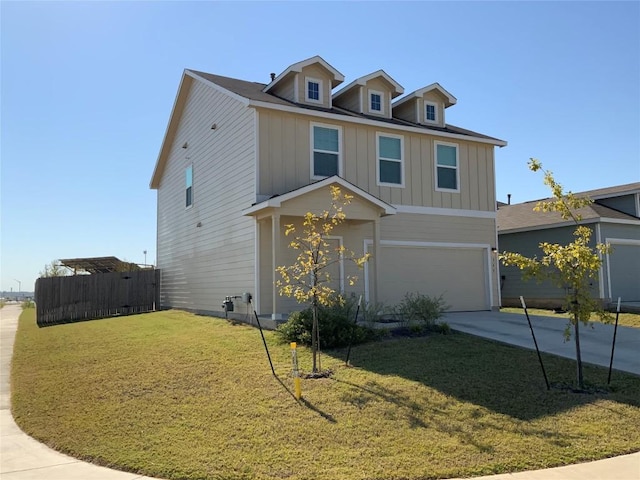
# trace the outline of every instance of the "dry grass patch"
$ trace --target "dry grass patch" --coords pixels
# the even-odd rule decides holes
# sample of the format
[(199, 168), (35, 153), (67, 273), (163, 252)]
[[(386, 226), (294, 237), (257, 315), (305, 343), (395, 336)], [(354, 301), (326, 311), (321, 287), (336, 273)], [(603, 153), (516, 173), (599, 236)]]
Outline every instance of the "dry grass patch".
[[(272, 333), (265, 333), (280, 382), (272, 376), (257, 329), (177, 311), (162, 312), (37, 329), (33, 310), (25, 310), (20, 320), (12, 372), (14, 417), (26, 432), (59, 450), (96, 463), (152, 476), (174, 479), (421, 479), (476, 475), (548, 467), (640, 450), (640, 377), (616, 372), (611, 391), (593, 395), (575, 394), (559, 390), (546, 391), (535, 353), (462, 334), (391, 340), (357, 347), (351, 353), (353, 368), (344, 368), (342, 351), (323, 356), (323, 366), (334, 370), (333, 378), (303, 381), (304, 400), (298, 404), (290, 393), (290, 346), (278, 344)], [(575, 363), (558, 357), (544, 356), (551, 381), (572, 382)], [(585, 367), (586, 378), (606, 384), (606, 369)], [(310, 369), (310, 351), (299, 349), (301, 367)]]

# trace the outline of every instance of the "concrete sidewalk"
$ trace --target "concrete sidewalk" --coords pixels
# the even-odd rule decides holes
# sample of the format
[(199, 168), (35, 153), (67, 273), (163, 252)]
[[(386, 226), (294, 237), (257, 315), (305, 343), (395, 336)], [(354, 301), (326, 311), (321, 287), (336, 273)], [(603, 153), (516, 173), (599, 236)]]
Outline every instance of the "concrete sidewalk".
[[(447, 313), (443, 319), (452, 329), (513, 345), (535, 350), (535, 347), (529, 326), (525, 315), (486, 311), (484, 312), (471, 312)], [(573, 335), (569, 342), (564, 342), (563, 331), (568, 322), (561, 318), (538, 316), (530, 316), (539, 350), (575, 360), (575, 345)], [(614, 329), (614, 325), (595, 323), (592, 328), (580, 325), (580, 343), (583, 362), (609, 367)], [(614, 370), (619, 370), (640, 375), (640, 329), (619, 326), (617, 331), (613, 365)]]
[[(57, 452), (36, 441), (21, 431), (14, 421), (10, 409), (10, 366), (16, 329), (21, 309), (19, 305), (8, 305), (0, 310), (0, 338), (1, 366), (0, 401), (0, 479), (5, 480), (155, 480), (149, 477), (109, 469), (84, 462)], [(475, 477), (476, 480), (640, 480), (640, 453), (631, 454), (599, 461), (550, 469), (482, 477)]]

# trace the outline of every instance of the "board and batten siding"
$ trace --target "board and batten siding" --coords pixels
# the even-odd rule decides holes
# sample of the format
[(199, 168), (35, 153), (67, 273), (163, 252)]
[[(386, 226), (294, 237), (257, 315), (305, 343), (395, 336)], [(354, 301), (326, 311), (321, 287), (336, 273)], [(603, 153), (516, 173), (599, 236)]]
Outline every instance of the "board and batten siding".
[[(188, 95), (171, 148), (167, 164), (158, 188), (158, 268), (162, 269), (160, 306), (204, 312), (219, 312), (225, 296), (254, 290), (255, 228), (253, 219), (242, 215), (241, 210), (255, 202), (255, 111), (238, 101), (198, 81), (192, 81)], [(193, 169), (193, 205), (185, 207), (185, 170), (190, 164)], [(213, 122), (218, 126), (211, 130)]]
[[(342, 131), (341, 159), (342, 163), (342, 176), (348, 181), (386, 202), (391, 204), (495, 212), (495, 176), (493, 146), (485, 144), (439, 137), (431, 133), (404, 133), (404, 187), (378, 186), (377, 181), (377, 158), (376, 133), (399, 135), (400, 131), (387, 128), (343, 122), (297, 115), (273, 110), (259, 109), (258, 129), (260, 166), (258, 194), (269, 196), (288, 192), (311, 183), (311, 123), (340, 127)], [(455, 193), (436, 191), (435, 180), (434, 150), (436, 140), (459, 145), (460, 191)]]

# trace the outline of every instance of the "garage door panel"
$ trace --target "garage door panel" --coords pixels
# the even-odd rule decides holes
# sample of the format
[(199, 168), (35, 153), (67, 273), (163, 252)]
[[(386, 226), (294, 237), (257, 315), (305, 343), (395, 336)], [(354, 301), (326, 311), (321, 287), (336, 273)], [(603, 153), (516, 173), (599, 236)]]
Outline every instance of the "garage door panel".
[(621, 297), (623, 301), (630, 302), (636, 302), (640, 301), (640, 245), (612, 244), (613, 250), (609, 255), (610, 266), (609, 270), (611, 281), (611, 297), (614, 299)]
[(485, 250), (478, 248), (417, 247), (399, 246), (386, 246), (382, 245), (379, 261), (381, 275), (379, 292), (380, 298), (385, 304), (392, 305), (399, 303), (407, 292), (419, 292), (433, 297), (441, 295), (453, 311), (484, 310), (489, 308), (487, 291)]

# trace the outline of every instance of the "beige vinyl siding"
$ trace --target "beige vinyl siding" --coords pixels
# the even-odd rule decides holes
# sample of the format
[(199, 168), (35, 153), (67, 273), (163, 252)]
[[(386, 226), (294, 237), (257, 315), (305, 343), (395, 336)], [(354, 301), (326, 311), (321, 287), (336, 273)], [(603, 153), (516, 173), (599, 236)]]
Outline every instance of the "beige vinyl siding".
[(314, 102), (309, 104), (321, 106), (328, 108), (331, 106), (331, 79), (327, 71), (322, 67), (317, 64), (313, 64), (303, 68), (301, 72), (297, 76), (299, 96), (299, 102), (304, 103), (306, 97), (305, 93), (306, 89), (306, 78), (314, 78), (322, 81), (322, 103), (320, 104)]
[[(365, 94), (364, 103), (364, 112), (371, 115), (377, 115), (386, 118), (391, 118), (390, 103), (390, 95), (389, 84), (381, 78), (379, 77), (368, 81), (363, 89)], [(371, 91), (376, 91), (382, 93), (382, 113), (375, 112), (370, 110), (370, 95)]]
[(425, 102), (435, 103), (437, 106), (436, 111), (437, 109), (436, 118), (438, 126), (444, 126), (445, 123), (443, 98), (437, 91), (431, 91), (427, 92), (419, 102), (420, 106), (420, 113), (419, 122), (426, 124), (433, 123), (426, 121), (425, 112)]
[(362, 96), (363, 88), (360, 86), (356, 86), (349, 91), (340, 96), (337, 100), (334, 100), (333, 105), (347, 109), (355, 112), (362, 113), (363, 111), (362, 100)]
[[(161, 306), (208, 312), (219, 311), (225, 295), (233, 295), (254, 290), (255, 227), (253, 219), (242, 215), (240, 211), (255, 202), (253, 183), (255, 175), (255, 158), (254, 111), (245, 107), (239, 102), (197, 81), (192, 81), (165, 170), (158, 189), (158, 266), (161, 270)], [(184, 169), (193, 164), (193, 206), (185, 209), (185, 186)], [(213, 122), (218, 123), (216, 131), (210, 128)], [(186, 141), (188, 148), (181, 148)]]
[(290, 75), (290, 77), (283, 81), (278, 82), (275, 86), (270, 89), (270, 93), (271, 93), (277, 96), (293, 102), (297, 101), (295, 98), (295, 75)]
[[(271, 248), (271, 219), (267, 218), (259, 221), (260, 236), (263, 241), (260, 250), (260, 314), (267, 314), (272, 312), (272, 300), (273, 272), (276, 267), (272, 265)], [(302, 218), (283, 215), (280, 219), (280, 224), (282, 228), (281, 237), (282, 241), (278, 253), (279, 265), (291, 265), (296, 262), (298, 251), (288, 247), (289, 242), (297, 235), (303, 235)], [(364, 255), (364, 245), (360, 232), (364, 231), (371, 238), (373, 231), (373, 224), (365, 225), (363, 230), (354, 227), (354, 222), (347, 221), (346, 223), (338, 226), (332, 231), (332, 237), (341, 237), (346, 250), (354, 252), (358, 256)], [(343, 261), (345, 295), (359, 295), (364, 294), (364, 270), (359, 268), (347, 258)], [(286, 314), (304, 308), (299, 305), (295, 299), (280, 295), (276, 286), (276, 298), (277, 306), (276, 311), (281, 314)], [(296, 225), (296, 233), (289, 236), (284, 236), (284, 227), (288, 224)], [(352, 287), (347, 280), (348, 276), (357, 277), (358, 281)], [(331, 272), (335, 272), (336, 268), (331, 268)], [(276, 279), (282, 278), (277, 274)]]
[[(392, 204), (495, 212), (495, 199), (493, 146), (467, 141), (455, 141), (429, 134), (410, 133), (404, 135), (405, 188), (378, 186), (376, 179), (376, 132), (398, 135), (399, 131), (343, 122), (330, 122), (325, 119), (318, 119), (319, 123), (342, 127), (342, 152), (343, 175), (346, 180), (386, 202)], [(267, 110), (259, 110), (259, 125), (260, 163), (258, 194), (268, 196), (285, 193), (310, 183), (310, 124), (313, 120), (309, 117), (296, 116), (290, 113)], [(434, 141), (444, 141), (457, 144), (459, 149), (460, 193), (440, 192), (435, 190)]]
[(417, 108), (416, 104), (419, 99), (412, 99), (414, 100), (409, 100), (398, 106), (393, 108), (392, 113), (394, 117), (398, 118), (412, 122), (417, 123), (419, 119), (416, 116)]

